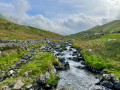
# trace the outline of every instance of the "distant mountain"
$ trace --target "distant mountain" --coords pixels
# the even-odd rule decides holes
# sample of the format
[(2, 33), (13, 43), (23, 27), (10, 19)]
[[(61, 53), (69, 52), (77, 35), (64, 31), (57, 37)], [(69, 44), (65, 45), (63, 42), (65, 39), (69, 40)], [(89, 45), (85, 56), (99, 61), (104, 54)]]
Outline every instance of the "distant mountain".
[(99, 26), (99, 25), (92, 28), (86, 31), (80, 32), (75, 34), (69, 35), (69, 37), (73, 38), (77, 38), (75, 39), (79, 38), (83, 38), (83, 36), (90, 35), (96, 35), (105, 34), (109, 34), (120, 33), (120, 20), (116, 20), (114, 21), (113, 21), (109, 23)]
[(1, 14), (0, 17), (0, 39), (7, 39), (14, 40), (12, 39), (21, 40), (35, 39), (42, 38), (54, 38), (52, 37), (59, 38), (63, 36), (52, 32), (51, 32), (36, 28), (28, 26), (20, 25), (14, 23), (10, 21), (3, 19), (4, 18)]

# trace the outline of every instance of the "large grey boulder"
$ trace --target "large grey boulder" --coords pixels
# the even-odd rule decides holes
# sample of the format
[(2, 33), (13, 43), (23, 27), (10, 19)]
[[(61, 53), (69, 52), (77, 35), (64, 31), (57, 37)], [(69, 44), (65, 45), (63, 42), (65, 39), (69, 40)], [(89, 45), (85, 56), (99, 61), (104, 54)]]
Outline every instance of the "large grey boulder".
[(24, 85), (24, 83), (20, 80), (19, 79), (15, 85), (14, 84), (13, 90), (20, 90)]

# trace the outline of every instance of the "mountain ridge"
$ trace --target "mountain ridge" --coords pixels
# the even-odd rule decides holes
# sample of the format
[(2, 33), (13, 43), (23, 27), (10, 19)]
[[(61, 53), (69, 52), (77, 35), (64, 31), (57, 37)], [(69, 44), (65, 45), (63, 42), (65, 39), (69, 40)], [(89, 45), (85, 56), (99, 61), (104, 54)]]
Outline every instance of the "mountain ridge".
[(55, 32), (52, 32), (44, 30), (29, 26), (21, 25), (14, 23), (5, 19), (1, 17), (0, 18), (0, 39), (4, 39), (15, 40), (13, 39), (18, 40), (27, 40), (32, 39), (47, 38), (59, 38), (64, 37), (62, 35), (54, 33)]

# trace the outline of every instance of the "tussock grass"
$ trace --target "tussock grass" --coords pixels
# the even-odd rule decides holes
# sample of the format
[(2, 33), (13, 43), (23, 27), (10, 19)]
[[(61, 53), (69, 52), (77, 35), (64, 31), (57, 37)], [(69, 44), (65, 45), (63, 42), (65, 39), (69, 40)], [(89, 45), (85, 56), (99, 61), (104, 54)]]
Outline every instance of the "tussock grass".
[(120, 43), (120, 34), (107, 34), (105, 35), (104, 35), (96, 39), (93, 39), (87, 38), (84, 40), (85, 39), (80, 39), (73, 42), (74, 47), (76, 47), (80, 49), (85, 59), (86, 63), (94, 68), (98, 69), (105, 68), (104, 70), (108, 71), (109, 72), (115, 73), (117, 75), (115, 76), (120, 78), (120, 45), (119, 47)]

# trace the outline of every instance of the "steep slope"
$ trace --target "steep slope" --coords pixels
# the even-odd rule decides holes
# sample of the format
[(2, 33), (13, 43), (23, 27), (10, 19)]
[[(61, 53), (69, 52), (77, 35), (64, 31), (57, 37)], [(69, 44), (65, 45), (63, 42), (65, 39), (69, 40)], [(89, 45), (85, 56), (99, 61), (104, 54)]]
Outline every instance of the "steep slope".
[(86, 31), (80, 32), (79, 33), (70, 35), (69, 37), (75, 38), (76, 39), (81, 37), (82, 38), (84, 37), (82, 36), (92, 35), (96, 36), (100, 36), (104, 34), (111, 34), (120, 33), (120, 20), (117, 20), (113, 21), (109, 23), (99, 26), (99, 25), (92, 28)]
[(74, 41), (73, 40), (73, 45), (81, 50), (81, 52), (83, 55), (88, 66), (90, 66), (92, 68), (98, 69), (102, 69), (111, 73), (114, 73), (120, 80), (120, 45), (119, 47), (120, 43), (120, 20), (117, 20), (101, 26), (97, 26), (89, 30), (75, 34), (69, 37), (72, 37), (78, 39)]
[(58, 37), (58, 38), (63, 36), (52, 32), (51, 32), (40, 29), (35, 28), (33, 27), (21, 25), (16, 24), (4, 19), (0, 18), (0, 39), (7, 39), (14, 40), (12, 39), (21, 40), (36, 39), (40, 38), (44, 38), (48, 37), (46, 38)]

